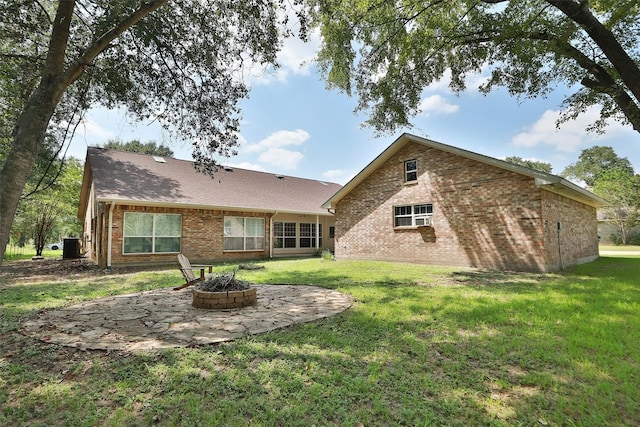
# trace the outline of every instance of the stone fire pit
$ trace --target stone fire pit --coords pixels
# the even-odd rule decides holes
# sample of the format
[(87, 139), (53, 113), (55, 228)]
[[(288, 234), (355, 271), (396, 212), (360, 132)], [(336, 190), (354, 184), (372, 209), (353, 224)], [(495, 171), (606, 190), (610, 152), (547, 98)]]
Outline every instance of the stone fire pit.
[(251, 288), (244, 290), (234, 291), (208, 292), (193, 288), (193, 307), (205, 309), (221, 309), (240, 308), (255, 304), (257, 299), (256, 288)]
[(225, 309), (240, 308), (255, 304), (257, 299), (256, 288), (251, 286), (246, 282), (235, 278), (235, 270), (233, 273), (223, 274), (219, 274), (195, 286), (193, 290), (193, 296), (192, 305), (197, 308), (208, 309)]

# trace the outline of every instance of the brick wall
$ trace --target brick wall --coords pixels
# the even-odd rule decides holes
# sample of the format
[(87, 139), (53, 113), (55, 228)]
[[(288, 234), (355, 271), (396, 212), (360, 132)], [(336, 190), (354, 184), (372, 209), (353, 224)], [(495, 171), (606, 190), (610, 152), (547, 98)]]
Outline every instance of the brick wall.
[[(596, 215), (596, 209), (581, 203), (547, 191), (543, 191), (543, 214), (545, 233), (545, 245), (547, 249), (547, 271), (553, 271), (567, 266), (591, 261), (598, 257), (598, 235)], [(560, 223), (560, 228), (558, 231), (558, 223)]]
[[(116, 205), (113, 213), (112, 242), (112, 265), (138, 265), (152, 263), (164, 264), (177, 263), (176, 254), (123, 254), (123, 224), (124, 212), (141, 212), (182, 214), (182, 232), (181, 251), (194, 263), (244, 259), (257, 259), (269, 257), (269, 215), (264, 213), (197, 209), (188, 209)], [(224, 216), (260, 217), (265, 219), (265, 249), (261, 251), (233, 252), (223, 251)], [(102, 242), (104, 250), (98, 261), (100, 265), (106, 266), (108, 214), (108, 209), (105, 209), (104, 229)]]
[[(415, 143), (407, 143), (384, 164), (346, 195), (336, 206), (336, 237), (335, 250), (337, 259), (371, 259), (416, 262), (429, 264), (470, 266), (504, 270), (545, 271), (551, 255), (544, 245), (549, 243), (543, 223), (544, 207), (549, 213), (559, 200), (549, 196), (553, 194), (535, 187), (534, 179), (516, 173)], [(393, 206), (419, 203), (433, 203), (432, 228), (398, 229), (393, 227)], [(572, 218), (572, 208), (580, 211), (579, 220), (574, 227), (583, 230), (571, 239), (578, 240), (591, 233), (591, 209), (576, 202), (566, 204), (568, 208), (558, 208), (558, 214)], [(416, 158), (418, 166), (418, 181), (414, 184), (404, 184), (404, 161)], [(570, 244), (567, 240), (566, 261), (589, 255), (593, 249), (591, 243), (585, 246), (580, 242), (578, 254), (570, 254)], [(596, 223), (593, 211), (593, 228)]]

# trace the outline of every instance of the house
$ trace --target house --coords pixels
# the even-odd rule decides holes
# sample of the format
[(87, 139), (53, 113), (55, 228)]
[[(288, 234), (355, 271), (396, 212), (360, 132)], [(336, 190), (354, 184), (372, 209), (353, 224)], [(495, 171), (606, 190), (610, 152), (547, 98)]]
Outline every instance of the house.
[(542, 272), (558, 270), (567, 266), (591, 261), (599, 257), (596, 208), (606, 205), (606, 201), (562, 178), (412, 135), (403, 134), (322, 206), (335, 212), (335, 259), (362, 259), (404, 261), (440, 265), (468, 266), (491, 269)]
[(84, 225), (82, 244), (87, 256), (104, 266), (175, 262), (177, 253), (181, 252), (191, 259), (200, 262), (305, 255), (311, 255), (323, 249), (333, 250), (334, 217), (321, 204), (342, 187), (338, 184), (229, 167), (220, 168), (213, 177), (197, 172), (189, 161), (97, 148), (88, 148), (78, 214)]

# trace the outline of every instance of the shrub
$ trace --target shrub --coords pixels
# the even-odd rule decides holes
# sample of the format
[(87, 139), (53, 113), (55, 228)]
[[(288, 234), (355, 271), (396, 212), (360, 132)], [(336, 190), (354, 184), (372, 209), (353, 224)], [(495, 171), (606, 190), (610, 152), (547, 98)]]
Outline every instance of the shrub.
[(333, 253), (329, 250), (323, 250), (321, 254), (322, 259), (326, 261), (330, 261), (335, 260), (334, 257)]

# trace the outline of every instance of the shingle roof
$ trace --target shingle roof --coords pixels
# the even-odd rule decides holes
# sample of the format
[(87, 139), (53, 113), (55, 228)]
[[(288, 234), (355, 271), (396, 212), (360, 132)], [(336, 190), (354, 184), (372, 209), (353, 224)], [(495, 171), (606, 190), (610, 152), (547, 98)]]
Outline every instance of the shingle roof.
[(127, 202), (149, 205), (175, 205), (205, 208), (238, 209), (254, 211), (272, 211), (327, 215), (327, 210), (320, 205), (341, 188), (340, 184), (235, 168), (221, 169), (212, 177), (196, 171), (192, 162), (165, 157), (163, 162), (156, 160), (154, 156), (97, 148), (88, 148), (85, 172), (85, 181), (88, 173), (92, 179), (97, 201), (115, 201), (120, 203)]

